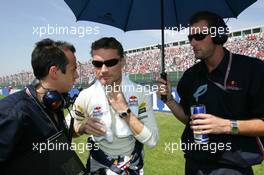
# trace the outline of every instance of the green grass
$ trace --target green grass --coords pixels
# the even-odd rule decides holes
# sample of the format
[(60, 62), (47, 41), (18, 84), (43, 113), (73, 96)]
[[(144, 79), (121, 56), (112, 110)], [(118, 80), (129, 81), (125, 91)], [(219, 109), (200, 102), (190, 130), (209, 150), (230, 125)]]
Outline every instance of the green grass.
[(176, 151), (170, 150), (165, 146), (167, 145), (171, 145), (174, 143), (179, 143), (180, 139), (184, 126), (184, 125), (179, 122), (176, 121), (176, 120), (171, 114), (167, 113), (156, 113), (160, 134), (160, 139), (158, 145), (154, 148), (149, 150), (146, 146), (145, 149), (145, 165), (144, 170), (147, 175), (151, 174), (164, 175), (180, 175), (184, 174), (184, 159), (182, 151)]
[[(158, 144), (155, 148), (151, 149), (145, 148), (145, 161), (144, 170), (146, 175), (184, 175), (184, 167), (185, 161), (181, 150), (176, 150), (174, 151), (166, 149), (166, 145), (175, 143), (179, 143), (180, 137), (185, 126), (179, 122), (169, 113), (156, 113), (157, 120), (160, 132), (160, 139)], [(264, 165), (263, 163), (260, 165), (254, 166), (255, 175), (262, 175), (264, 171)], [(86, 152), (81, 154), (78, 154), (83, 163), (86, 164), (88, 153)], [(86, 142), (86, 136), (82, 136), (74, 139), (74, 142), (79, 143)]]

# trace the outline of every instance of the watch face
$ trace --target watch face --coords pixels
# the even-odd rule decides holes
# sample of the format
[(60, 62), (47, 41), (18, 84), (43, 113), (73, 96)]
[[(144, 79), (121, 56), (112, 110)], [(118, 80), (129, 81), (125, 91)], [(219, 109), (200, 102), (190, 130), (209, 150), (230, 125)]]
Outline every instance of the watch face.
[(128, 116), (128, 113), (126, 112), (122, 112), (124, 113), (121, 113), (122, 118), (124, 118)]
[(128, 107), (127, 112), (123, 112), (118, 115), (122, 118), (126, 118), (131, 112), (131, 111)]

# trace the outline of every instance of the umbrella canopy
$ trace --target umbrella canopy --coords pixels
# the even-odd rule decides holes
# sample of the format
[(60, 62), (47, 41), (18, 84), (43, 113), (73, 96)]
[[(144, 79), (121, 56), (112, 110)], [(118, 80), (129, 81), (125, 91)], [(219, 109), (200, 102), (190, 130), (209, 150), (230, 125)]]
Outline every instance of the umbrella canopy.
[[(64, 0), (68, 5), (76, 16), (77, 21), (82, 20), (91, 21), (109, 25), (116, 27), (125, 31), (135, 30), (152, 29), (161, 29), (161, 0)], [(255, 2), (257, 0), (164, 0), (164, 27), (175, 27), (180, 25), (187, 26), (189, 18), (196, 12), (205, 10), (213, 12), (224, 18), (229, 17), (236, 17), (245, 9)]]
[(116, 27), (124, 31), (151, 29), (160, 29), (162, 33), (161, 35), (162, 39), (161, 48), (162, 54), (161, 61), (163, 73), (165, 71), (164, 64), (164, 29), (172, 29), (172, 27), (179, 30), (183, 27), (187, 27), (190, 16), (199, 11), (210, 11), (215, 13), (224, 18), (237, 17), (241, 12), (252, 4), (258, 0), (65, 0), (65, 1), (71, 9), (76, 17), (77, 21), (81, 20), (92, 21)]

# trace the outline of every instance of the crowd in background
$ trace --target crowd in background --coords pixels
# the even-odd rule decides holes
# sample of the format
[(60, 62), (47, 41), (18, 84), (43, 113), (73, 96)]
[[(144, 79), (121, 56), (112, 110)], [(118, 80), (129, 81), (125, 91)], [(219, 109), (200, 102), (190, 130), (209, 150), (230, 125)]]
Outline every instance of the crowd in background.
[[(143, 74), (157, 72), (157, 74), (160, 70), (160, 50), (158, 47), (154, 47), (152, 50), (140, 51), (134, 53), (130, 53), (126, 55), (126, 59), (127, 63), (125, 68), (125, 72), (131, 74), (136, 74), (138, 73)], [(228, 42), (225, 45), (226, 48), (231, 51), (231, 52), (258, 58), (264, 60), (264, 32), (244, 37), (229, 38)], [(174, 46), (171, 44), (168, 45), (170, 46), (165, 48), (165, 67), (167, 72), (184, 71), (194, 64), (196, 60), (195, 60), (192, 48), (189, 44), (178, 46)], [(0, 85), (2, 84), (14, 86), (23, 86), (30, 83), (34, 78), (33, 73), (28, 71), (22, 71), (15, 74), (0, 77)], [(79, 84), (88, 84), (89, 82), (94, 76), (92, 72), (93, 67), (90, 60), (83, 63), (78, 62), (78, 72), (80, 76), (76, 83)]]

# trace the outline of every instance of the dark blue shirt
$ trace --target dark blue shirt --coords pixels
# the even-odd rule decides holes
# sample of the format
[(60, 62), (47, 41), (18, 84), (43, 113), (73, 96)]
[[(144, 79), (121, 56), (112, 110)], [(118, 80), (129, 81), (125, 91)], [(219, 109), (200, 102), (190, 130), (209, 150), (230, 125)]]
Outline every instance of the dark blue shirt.
[[(57, 111), (58, 121), (55, 121), (52, 113), (44, 107), (40, 102), (40, 106), (34, 101), (32, 97), (37, 99), (36, 94), (36, 89), (32, 86), (27, 87), (33, 96), (31, 96), (26, 93), (26, 89), (23, 90), (8, 96), (0, 101), (0, 165), (5, 166), (5, 164), (11, 164), (17, 160), (24, 156), (29, 154), (34, 149), (34, 144), (39, 143), (45, 142), (48, 138), (56, 133), (62, 130), (67, 136), (67, 128), (62, 110)], [(29, 163), (28, 168), (33, 168)]]

